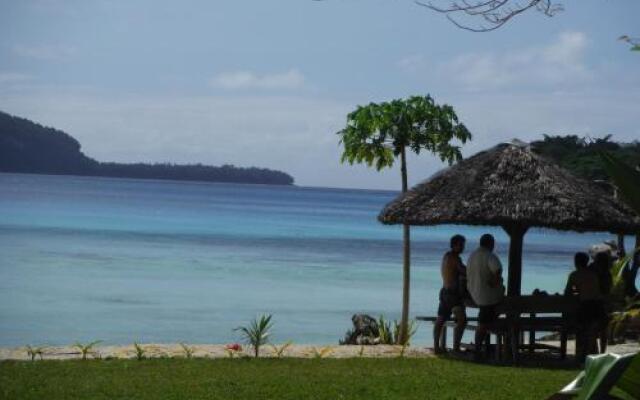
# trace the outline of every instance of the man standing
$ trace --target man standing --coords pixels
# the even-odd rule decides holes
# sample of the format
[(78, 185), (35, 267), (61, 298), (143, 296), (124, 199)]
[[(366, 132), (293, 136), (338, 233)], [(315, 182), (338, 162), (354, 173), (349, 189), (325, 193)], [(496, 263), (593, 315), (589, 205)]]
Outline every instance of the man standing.
[(434, 325), (434, 353), (442, 353), (445, 349), (440, 345), (440, 340), (444, 323), (448, 320), (453, 312), (456, 320), (456, 326), (454, 332), (454, 336), (453, 351), (460, 351), (460, 344), (466, 323), (466, 317), (464, 303), (464, 295), (466, 291), (466, 269), (459, 255), (464, 251), (465, 239), (463, 235), (454, 235), (450, 240), (450, 250), (444, 255), (441, 266), (441, 273), (443, 285), (439, 295), (439, 299), (438, 316)]
[(475, 335), (476, 355), (479, 356), (482, 345), (487, 337), (488, 325), (496, 321), (498, 316), (496, 306), (502, 301), (504, 294), (504, 287), (502, 279), (502, 266), (500, 260), (493, 252), (495, 241), (493, 236), (489, 234), (484, 234), (480, 239), (480, 247), (471, 254), (468, 260), (467, 275), (467, 287), (473, 301), (479, 306), (478, 323), (478, 327)]

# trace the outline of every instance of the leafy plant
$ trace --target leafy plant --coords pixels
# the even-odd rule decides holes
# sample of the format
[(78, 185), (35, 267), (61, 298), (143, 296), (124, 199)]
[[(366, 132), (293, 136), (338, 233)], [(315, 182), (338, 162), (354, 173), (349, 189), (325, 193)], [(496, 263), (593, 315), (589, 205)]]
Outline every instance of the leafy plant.
[(143, 360), (145, 357), (146, 350), (145, 350), (143, 346), (142, 346), (136, 342), (135, 341), (133, 345), (135, 350), (136, 355), (136, 359), (139, 361)]
[(391, 322), (385, 320), (384, 316), (380, 315), (378, 322), (378, 326), (380, 335), (380, 344), (386, 344), (391, 345), (397, 343), (394, 336), (394, 332), (391, 326)]
[(622, 197), (630, 207), (634, 209), (637, 214), (640, 215), (640, 172), (624, 162), (622, 160), (611, 153), (603, 151), (599, 154), (606, 170), (612, 179), (619, 191)]
[(195, 351), (195, 349), (194, 347), (190, 347), (184, 343), (180, 343), (180, 345), (182, 349), (184, 354), (187, 359), (191, 359), (192, 358)]
[[(372, 103), (366, 106), (358, 106), (355, 111), (348, 114), (346, 127), (339, 131), (340, 142), (345, 147), (340, 161), (351, 163), (365, 163), (370, 167), (374, 166), (378, 171), (393, 166), (396, 157), (400, 158), (401, 166), (402, 192), (408, 192), (406, 148), (418, 155), (422, 150), (427, 150), (450, 164), (461, 159), (462, 155), (459, 146), (452, 144), (453, 139), (463, 143), (471, 139), (471, 134), (459, 120), (453, 108), (448, 105), (437, 105), (431, 96), (413, 96), (407, 99), (399, 99), (378, 104)], [(403, 224), (403, 292), (401, 326), (399, 341), (403, 343), (408, 339), (410, 255), (410, 232), (409, 225)]]
[(259, 357), (259, 353), (260, 347), (268, 342), (270, 334), (273, 324), (271, 323), (272, 315), (262, 315), (259, 319), (255, 319), (247, 326), (234, 329), (241, 332), (247, 344), (251, 345), (254, 350), (254, 354), (256, 358)]
[(287, 341), (286, 343), (279, 347), (275, 345), (271, 345), (271, 347), (273, 351), (277, 358), (282, 358), (283, 355), (287, 348), (291, 346), (294, 343), (291, 341)]
[(74, 343), (74, 347), (78, 348), (81, 354), (82, 358), (82, 360), (86, 360), (88, 355), (91, 354), (96, 354), (93, 350), (94, 347), (98, 344), (102, 342), (102, 340), (96, 340), (98, 341), (94, 341), (87, 344), (83, 344), (79, 342)]
[(399, 338), (401, 328), (401, 324), (394, 320), (394, 328), (395, 344), (403, 345), (403, 347), (410, 345), (410, 341), (415, 334), (417, 330), (417, 325), (414, 320), (410, 320), (408, 324), (406, 340), (404, 341), (400, 341)]
[(27, 355), (31, 358), (31, 361), (35, 361), (36, 356), (39, 355), (41, 360), (43, 359), (44, 350), (47, 348), (43, 346), (38, 347), (29, 345), (27, 345), (26, 348)]
[(315, 348), (317, 347), (312, 347), (313, 355), (314, 353), (314, 358), (320, 359), (325, 357), (331, 353), (332, 351), (333, 353), (333, 347), (329, 346), (319, 349)]
[(242, 351), (242, 347), (237, 343), (232, 343), (234, 344), (229, 344), (225, 346), (225, 350), (230, 358), (232, 358), (237, 354), (238, 354)]

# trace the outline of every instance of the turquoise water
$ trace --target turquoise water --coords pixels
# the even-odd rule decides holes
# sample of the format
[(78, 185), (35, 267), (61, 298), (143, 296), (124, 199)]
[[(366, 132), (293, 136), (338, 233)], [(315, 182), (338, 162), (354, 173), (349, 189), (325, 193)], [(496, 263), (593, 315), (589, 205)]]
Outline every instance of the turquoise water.
[[(395, 196), (394, 192), (314, 188), (11, 174), (0, 174), (0, 346), (39, 344), (55, 345), (100, 339), (109, 344), (129, 344), (133, 342), (163, 342), (226, 343), (240, 339), (233, 329), (262, 313), (274, 313), (274, 342), (335, 344), (350, 326), (350, 316), (357, 311), (398, 319), (401, 301), (401, 228), (380, 225), (375, 218), (382, 207)], [(441, 226), (413, 228), (411, 315), (436, 314), (439, 283), (439, 262), (452, 233), (464, 233), (473, 247), (481, 233), (493, 232), (499, 241), (497, 250), (504, 262), (508, 238), (499, 228)], [(533, 230), (525, 236), (523, 287), (525, 294), (537, 287), (551, 292), (561, 291), (571, 267), (573, 253), (611, 236), (606, 234), (580, 234)], [(428, 344), (430, 326), (422, 325), (415, 341)]]

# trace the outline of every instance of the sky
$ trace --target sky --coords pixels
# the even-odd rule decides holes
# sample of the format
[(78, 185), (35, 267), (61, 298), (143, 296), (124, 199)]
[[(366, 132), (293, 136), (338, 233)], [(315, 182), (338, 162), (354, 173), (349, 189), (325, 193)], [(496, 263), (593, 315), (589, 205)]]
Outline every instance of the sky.
[[(575, 134), (594, 137), (612, 134), (615, 141), (640, 140), (640, 53), (629, 51), (629, 45), (617, 40), (620, 35), (640, 36), (640, 2), (636, 0), (564, 0), (564, 11), (551, 18), (530, 10), (496, 31), (478, 34), (458, 29), (444, 17), (406, 0), (222, 0), (212, 1), (0, 0), (0, 110), (66, 131), (80, 141), (85, 154), (100, 161), (226, 164), (271, 168), (291, 173), (298, 185), (399, 190), (400, 184), (399, 166), (383, 171), (340, 163), (341, 148), (336, 133), (345, 126), (346, 115), (360, 105), (429, 93), (437, 102), (451, 104), (474, 138), (461, 149), (465, 157), (515, 137), (528, 142), (550, 135)], [(409, 183), (416, 184), (446, 166), (429, 153), (408, 158)]]

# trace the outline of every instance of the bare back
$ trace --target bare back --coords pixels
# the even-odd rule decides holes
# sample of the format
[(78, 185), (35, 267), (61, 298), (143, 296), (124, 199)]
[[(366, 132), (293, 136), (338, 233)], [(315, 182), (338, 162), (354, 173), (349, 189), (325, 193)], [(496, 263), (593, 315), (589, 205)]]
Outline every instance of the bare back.
[(449, 289), (457, 289), (458, 285), (459, 274), (459, 270), (461, 262), (459, 256), (452, 252), (447, 252), (444, 256), (442, 261), (441, 268), (441, 274), (443, 282), (443, 287)]

